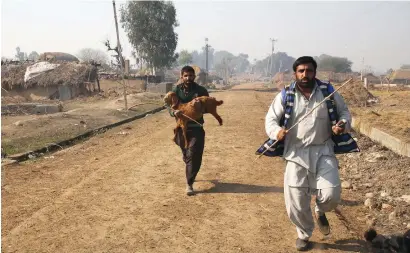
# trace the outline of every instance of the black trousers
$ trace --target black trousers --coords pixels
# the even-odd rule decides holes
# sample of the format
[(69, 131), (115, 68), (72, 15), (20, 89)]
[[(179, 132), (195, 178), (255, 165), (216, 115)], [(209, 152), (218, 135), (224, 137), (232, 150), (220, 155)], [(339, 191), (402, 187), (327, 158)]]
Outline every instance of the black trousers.
[(200, 169), (202, 161), (202, 157), (204, 149), (205, 139), (205, 130), (201, 127), (194, 127), (192, 128), (188, 128), (187, 133), (188, 144), (188, 148), (185, 148), (184, 136), (183, 136), (181, 128), (178, 128), (176, 136), (175, 143), (181, 148), (183, 156), (183, 160), (186, 165), (186, 178), (188, 186), (193, 184), (198, 173)]

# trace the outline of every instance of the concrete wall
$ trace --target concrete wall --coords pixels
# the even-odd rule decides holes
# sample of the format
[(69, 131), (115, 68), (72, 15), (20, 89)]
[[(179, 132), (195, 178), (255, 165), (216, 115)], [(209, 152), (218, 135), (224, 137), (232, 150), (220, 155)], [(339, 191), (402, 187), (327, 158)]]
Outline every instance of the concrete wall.
[(374, 127), (370, 124), (366, 122), (363, 122), (360, 118), (354, 117), (352, 123), (353, 128), (357, 131), (367, 136), (374, 141), (377, 142), (386, 147), (401, 155), (405, 156), (410, 157), (410, 143), (407, 143), (381, 130)]

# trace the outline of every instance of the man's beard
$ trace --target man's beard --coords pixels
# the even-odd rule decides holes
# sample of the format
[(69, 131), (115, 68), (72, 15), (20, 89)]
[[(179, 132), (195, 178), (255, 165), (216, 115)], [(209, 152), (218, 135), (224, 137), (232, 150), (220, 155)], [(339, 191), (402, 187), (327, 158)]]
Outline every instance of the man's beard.
[(186, 84), (190, 84), (193, 83), (193, 80), (184, 80), (185, 85)]
[(302, 88), (313, 88), (315, 84), (316, 81), (315, 78), (310, 79), (306, 77), (305, 78), (299, 79), (297, 81), (297, 85)]

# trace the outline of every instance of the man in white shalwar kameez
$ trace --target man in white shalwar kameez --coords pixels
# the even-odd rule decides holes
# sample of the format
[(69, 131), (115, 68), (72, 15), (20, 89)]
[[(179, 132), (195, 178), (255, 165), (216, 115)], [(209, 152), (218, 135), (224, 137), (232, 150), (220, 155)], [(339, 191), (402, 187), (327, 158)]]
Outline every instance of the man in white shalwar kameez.
[[(321, 232), (325, 235), (330, 234), (330, 228), (325, 213), (334, 209), (341, 200), (341, 186), (338, 169), (338, 162), (334, 153), (334, 144), (331, 138), (332, 134), (340, 134), (350, 129), (351, 115), (342, 97), (336, 91), (334, 99), (339, 117), (339, 123), (332, 127), (330, 121), (326, 103), (322, 104), (311, 114), (294, 128), (288, 131), (280, 127), (279, 122), (285, 112), (281, 94), (276, 96), (266, 116), (265, 124), (266, 132), (271, 139), (284, 140), (285, 144), (283, 157), (286, 161), (286, 169), (284, 177), (284, 194), (286, 207), (289, 218), (296, 227), (298, 237), (296, 241), (296, 249), (302, 251), (309, 249), (309, 239), (312, 235), (314, 224), (310, 204), (312, 195), (316, 195), (315, 218)], [(304, 56), (296, 60), (293, 66), (296, 82), (294, 104), (288, 126), (291, 126), (325, 98), (316, 82), (316, 71), (317, 65), (312, 57)]]

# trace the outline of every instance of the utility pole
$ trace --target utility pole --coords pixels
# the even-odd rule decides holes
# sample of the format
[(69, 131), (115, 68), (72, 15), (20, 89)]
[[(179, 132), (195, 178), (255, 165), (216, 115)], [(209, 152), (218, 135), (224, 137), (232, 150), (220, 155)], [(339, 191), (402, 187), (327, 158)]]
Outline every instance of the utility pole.
[(274, 45), (277, 40), (273, 39), (275, 38), (270, 38), (272, 45), (271, 58), (269, 72), (271, 79), (272, 77), (272, 69), (273, 59), (274, 49)]
[(361, 81), (363, 81), (363, 77), (364, 65), (364, 57), (362, 58), (362, 62), (361, 75)]
[(208, 56), (209, 48), (211, 47), (208, 43), (208, 38), (205, 38), (205, 49), (206, 63), (206, 67), (205, 82), (205, 86), (207, 83), (209, 70), (208, 63)]
[(120, 60), (120, 65), (121, 75), (123, 87), (124, 99), (125, 107), (125, 111), (129, 110), (128, 109), (127, 100), (126, 87), (124, 75), (124, 65), (123, 67), (124, 60), (122, 55), (122, 51), (119, 38), (118, 24), (117, 19), (116, 8), (115, 4), (115, 0), (113, 0), (113, 7), (115, 23), (117, 39), (117, 42), (118, 56)]

